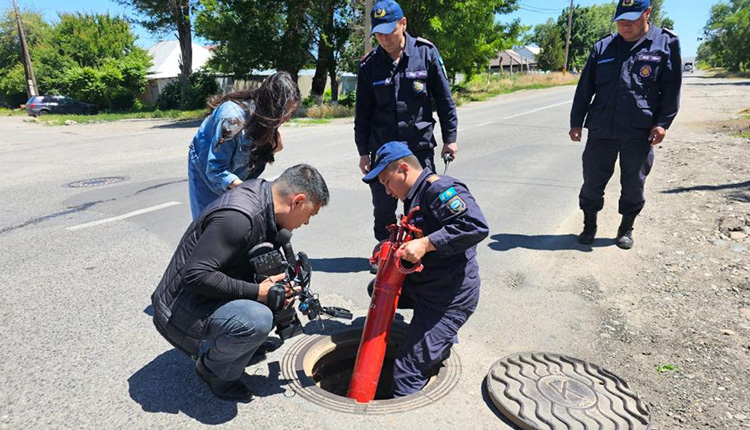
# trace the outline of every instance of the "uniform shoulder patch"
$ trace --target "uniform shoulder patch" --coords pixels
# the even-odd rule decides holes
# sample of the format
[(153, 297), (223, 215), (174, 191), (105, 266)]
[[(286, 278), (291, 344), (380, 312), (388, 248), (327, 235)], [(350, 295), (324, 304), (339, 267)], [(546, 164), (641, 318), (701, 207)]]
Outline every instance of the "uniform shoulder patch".
[(450, 187), (439, 194), (439, 198), (441, 202), (445, 203), (452, 199), (452, 198), (458, 194), (455, 189), (454, 187)]
[(429, 46), (434, 47), (435, 45), (430, 41), (426, 39), (421, 37), (417, 37), (415, 41), (420, 42)]
[(450, 211), (454, 213), (459, 214), (466, 211), (467, 207), (466, 203), (462, 200), (460, 196), (456, 195), (446, 202), (446, 205)]
[(440, 178), (441, 177), (435, 174), (432, 174), (426, 178), (426, 181), (431, 184), (439, 180)]

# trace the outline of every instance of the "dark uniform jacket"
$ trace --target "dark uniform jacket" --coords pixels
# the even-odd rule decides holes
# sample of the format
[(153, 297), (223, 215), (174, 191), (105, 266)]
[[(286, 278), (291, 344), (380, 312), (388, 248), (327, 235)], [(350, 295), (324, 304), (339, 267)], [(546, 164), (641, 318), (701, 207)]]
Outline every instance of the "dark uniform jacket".
[(381, 145), (390, 141), (406, 141), (413, 152), (434, 148), (437, 144), (433, 135), (434, 121), (432, 113), (434, 99), (441, 125), (443, 143), (457, 142), (457, 113), (440, 55), (433, 43), (421, 38), (415, 38), (406, 33), (406, 42), (403, 54), (397, 66), (382, 47), (377, 47), (362, 59), (358, 76), (355, 121), (355, 141), (360, 155), (368, 155), (375, 152)]
[(657, 126), (669, 128), (678, 111), (682, 76), (679, 38), (669, 30), (651, 26), (645, 36), (634, 44), (630, 50), (623, 49), (626, 43), (618, 34), (610, 35), (598, 41), (594, 46), (579, 80), (571, 112), (570, 128), (581, 128), (585, 124), (590, 138), (613, 139), (634, 139), (647, 138), (652, 127)]
[[(253, 179), (242, 184), (223, 194), (207, 207), (195, 221), (189, 226), (180, 243), (159, 284), (151, 297), (154, 311), (153, 321), (157, 329), (173, 346), (194, 357), (197, 353), (207, 320), (216, 309), (229, 300), (236, 299), (257, 299), (257, 284), (253, 284), (254, 275), (247, 261), (246, 252), (255, 245), (264, 242), (273, 242), (277, 232), (270, 182), (260, 179)], [(214, 283), (231, 282), (235, 288), (230, 297), (226, 297), (228, 292), (211, 291), (212, 285), (204, 281), (198, 282), (186, 271), (186, 264), (206, 227), (206, 219), (216, 212), (227, 210), (237, 211), (248, 217), (251, 226), (245, 237), (246, 243), (245, 252), (239, 252), (235, 259), (221, 268), (222, 276)]]
[(404, 206), (407, 213), (415, 206), (419, 206), (420, 210), (413, 219), (415, 225), (423, 230), (424, 235), (429, 237), (436, 250), (428, 253), (421, 259), (424, 266), (423, 272), (407, 275), (404, 285), (404, 292), (410, 295), (412, 299), (429, 303), (437, 308), (463, 308), (473, 311), (478, 299), (480, 283), (479, 269), (476, 259), (476, 245), (488, 236), (489, 231), (487, 222), (475, 200), (465, 185), (456, 179), (446, 176), (439, 176), (425, 168), (405, 199)]

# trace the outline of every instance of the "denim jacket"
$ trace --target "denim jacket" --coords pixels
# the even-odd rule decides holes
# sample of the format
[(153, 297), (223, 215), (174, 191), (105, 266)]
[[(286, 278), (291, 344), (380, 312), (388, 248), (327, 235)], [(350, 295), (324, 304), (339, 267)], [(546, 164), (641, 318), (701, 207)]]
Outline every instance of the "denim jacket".
[(192, 141), (189, 152), (189, 159), (207, 186), (215, 193), (219, 195), (226, 191), (231, 183), (238, 179), (245, 180), (258, 177), (266, 167), (263, 162), (251, 172), (249, 166), (250, 156), (253, 140), (243, 129), (234, 138), (223, 141), (217, 149), (216, 143), (221, 138), (223, 131), (232, 129), (236, 127), (243, 127), (247, 119), (247, 111), (235, 101), (223, 102), (213, 113), (204, 120)]

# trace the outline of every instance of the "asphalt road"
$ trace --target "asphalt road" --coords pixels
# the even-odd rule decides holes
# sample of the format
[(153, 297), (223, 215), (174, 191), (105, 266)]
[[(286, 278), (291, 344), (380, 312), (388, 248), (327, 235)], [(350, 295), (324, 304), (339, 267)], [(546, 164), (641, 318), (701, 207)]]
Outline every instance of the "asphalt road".
[[(297, 428), (345, 428), (414, 427), (428, 415), (437, 428), (504, 426), (481, 393), (482, 381), (493, 361), (509, 353), (540, 349), (586, 356), (592, 351), (586, 329), (599, 323), (595, 306), (570, 291), (545, 289), (540, 263), (547, 251), (578, 247), (568, 226), (577, 214), (577, 195), (581, 180), (580, 157), (583, 147), (567, 139), (569, 109), (574, 87), (514, 93), (459, 109), (459, 154), (447, 173), (466, 182), (482, 207), (491, 227), (491, 236), (478, 246), (483, 285), (479, 309), (460, 333), (461, 343), (455, 348), (464, 366), (459, 384), (446, 398), (417, 411), (377, 418), (334, 413), (291, 395), (275, 372), (285, 348), (247, 371), (255, 378), (258, 399), (244, 406), (215, 400), (197, 379), (188, 360), (173, 350), (155, 331), (149, 317), (150, 296), (190, 219), (186, 177), (187, 146), (198, 125), (143, 121), (51, 127), (25, 123), (18, 117), (0, 118), (0, 286), (0, 328), (4, 336), (0, 355), (0, 429), (200, 428), (207, 424), (230, 428), (281, 428), (284, 422)], [(288, 166), (302, 161), (316, 166), (328, 182), (332, 200), (309, 225), (295, 232), (294, 248), (308, 252), (314, 264), (313, 287), (325, 304), (348, 307), (361, 317), (369, 302), (364, 288), (371, 277), (366, 262), (373, 245), (369, 189), (360, 181), (351, 119), (324, 125), (283, 128), (286, 148), (265, 175), (272, 178)], [(104, 177), (121, 177), (120, 183), (73, 188), (68, 183)]]

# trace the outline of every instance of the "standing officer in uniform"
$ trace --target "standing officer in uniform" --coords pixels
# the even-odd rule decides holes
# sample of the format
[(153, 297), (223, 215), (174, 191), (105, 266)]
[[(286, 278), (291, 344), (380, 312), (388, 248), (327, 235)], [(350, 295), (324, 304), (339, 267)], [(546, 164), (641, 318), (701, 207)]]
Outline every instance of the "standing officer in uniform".
[[(355, 120), (355, 140), (360, 157), (359, 167), (364, 176), (371, 167), (371, 160), (377, 150), (385, 143), (391, 141), (405, 141), (422, 166), (434, 169), (434, 148), (437, 144), (434, 136), (433, 99), (439, 116), (444, 144), (441, 153), (455, 157), (457, 152), (457, 114), (442, 60), (435, 46), (425, 39), (413, 37), (406, 32), (407, 21), (399, 4), (391, 0), (386, 0), (375, 3), (372, 13), (373, 26), (372, 33), (376, 36), (379, 46), (362, 58), (358, 77)], [(386, 227), (395, 222), (395, 213), (398, 201), (387, 195), (382, 185), (375, 181), (371, 185), (374, 219), (374, 235), (379, 242), (389, 237)]]
[(464, 184), (450, 177), (436, 175), (429, 169), (422, 169), (420, 162), (404, 142), (388, 142), (378, 150), (372, 169), (362, 178), (366, 183), (379, 182), (388, 194), (403, 201), (406, 214), (414, 207), (419, 206), (420, 210), (413, 218), (414, 225), (423, 231), (424, 236), (405, 243), (398, 249), (402, 259), (415, 263), (421, 259), (424, 268), (421, 272), (407, 275), (403, 286), (399, 307), (414, 307), (414, 313), (405, 338), (400, 344), (394, 367), (394, 396), (404, 396), (421, 390), (449, 355), (451, 346), (457, 342), (457, 332), (475, 310), (479, 299), (480, 282), (479, 269), (476, 259), (476, 245), (489, 235), (488, 225), (474, 198)]
[(614, 171), (614, 166), (619, 153), (622, 191), (619, 202), (619, 212), (623, 217), (617, 233), (617, 247), (629, 250), (633, 245), (632, 233), (634, 221), (645, 204), (644, 189), (645, 180), (651, 169), (654, 157), (653, 146), (660, 144), (678, 111), (682, 74), (679, 38), (669, 30), (649, 25), (650, 0), (619, 0), (615, 16), (618, 32), (603, 38), (595, 44), (579, 80), (571, 112), (571, 128), (569, 134), (572, 141), (580, 141), (584, 122), (589, 131), (583, 158), (584, 183), (579, 196), (580, 207), (584, 213), (584, 228), (578, 239), (580, 243), (591, 244), (595, 238), (597, 214), (603, 207), (605, 188)]

